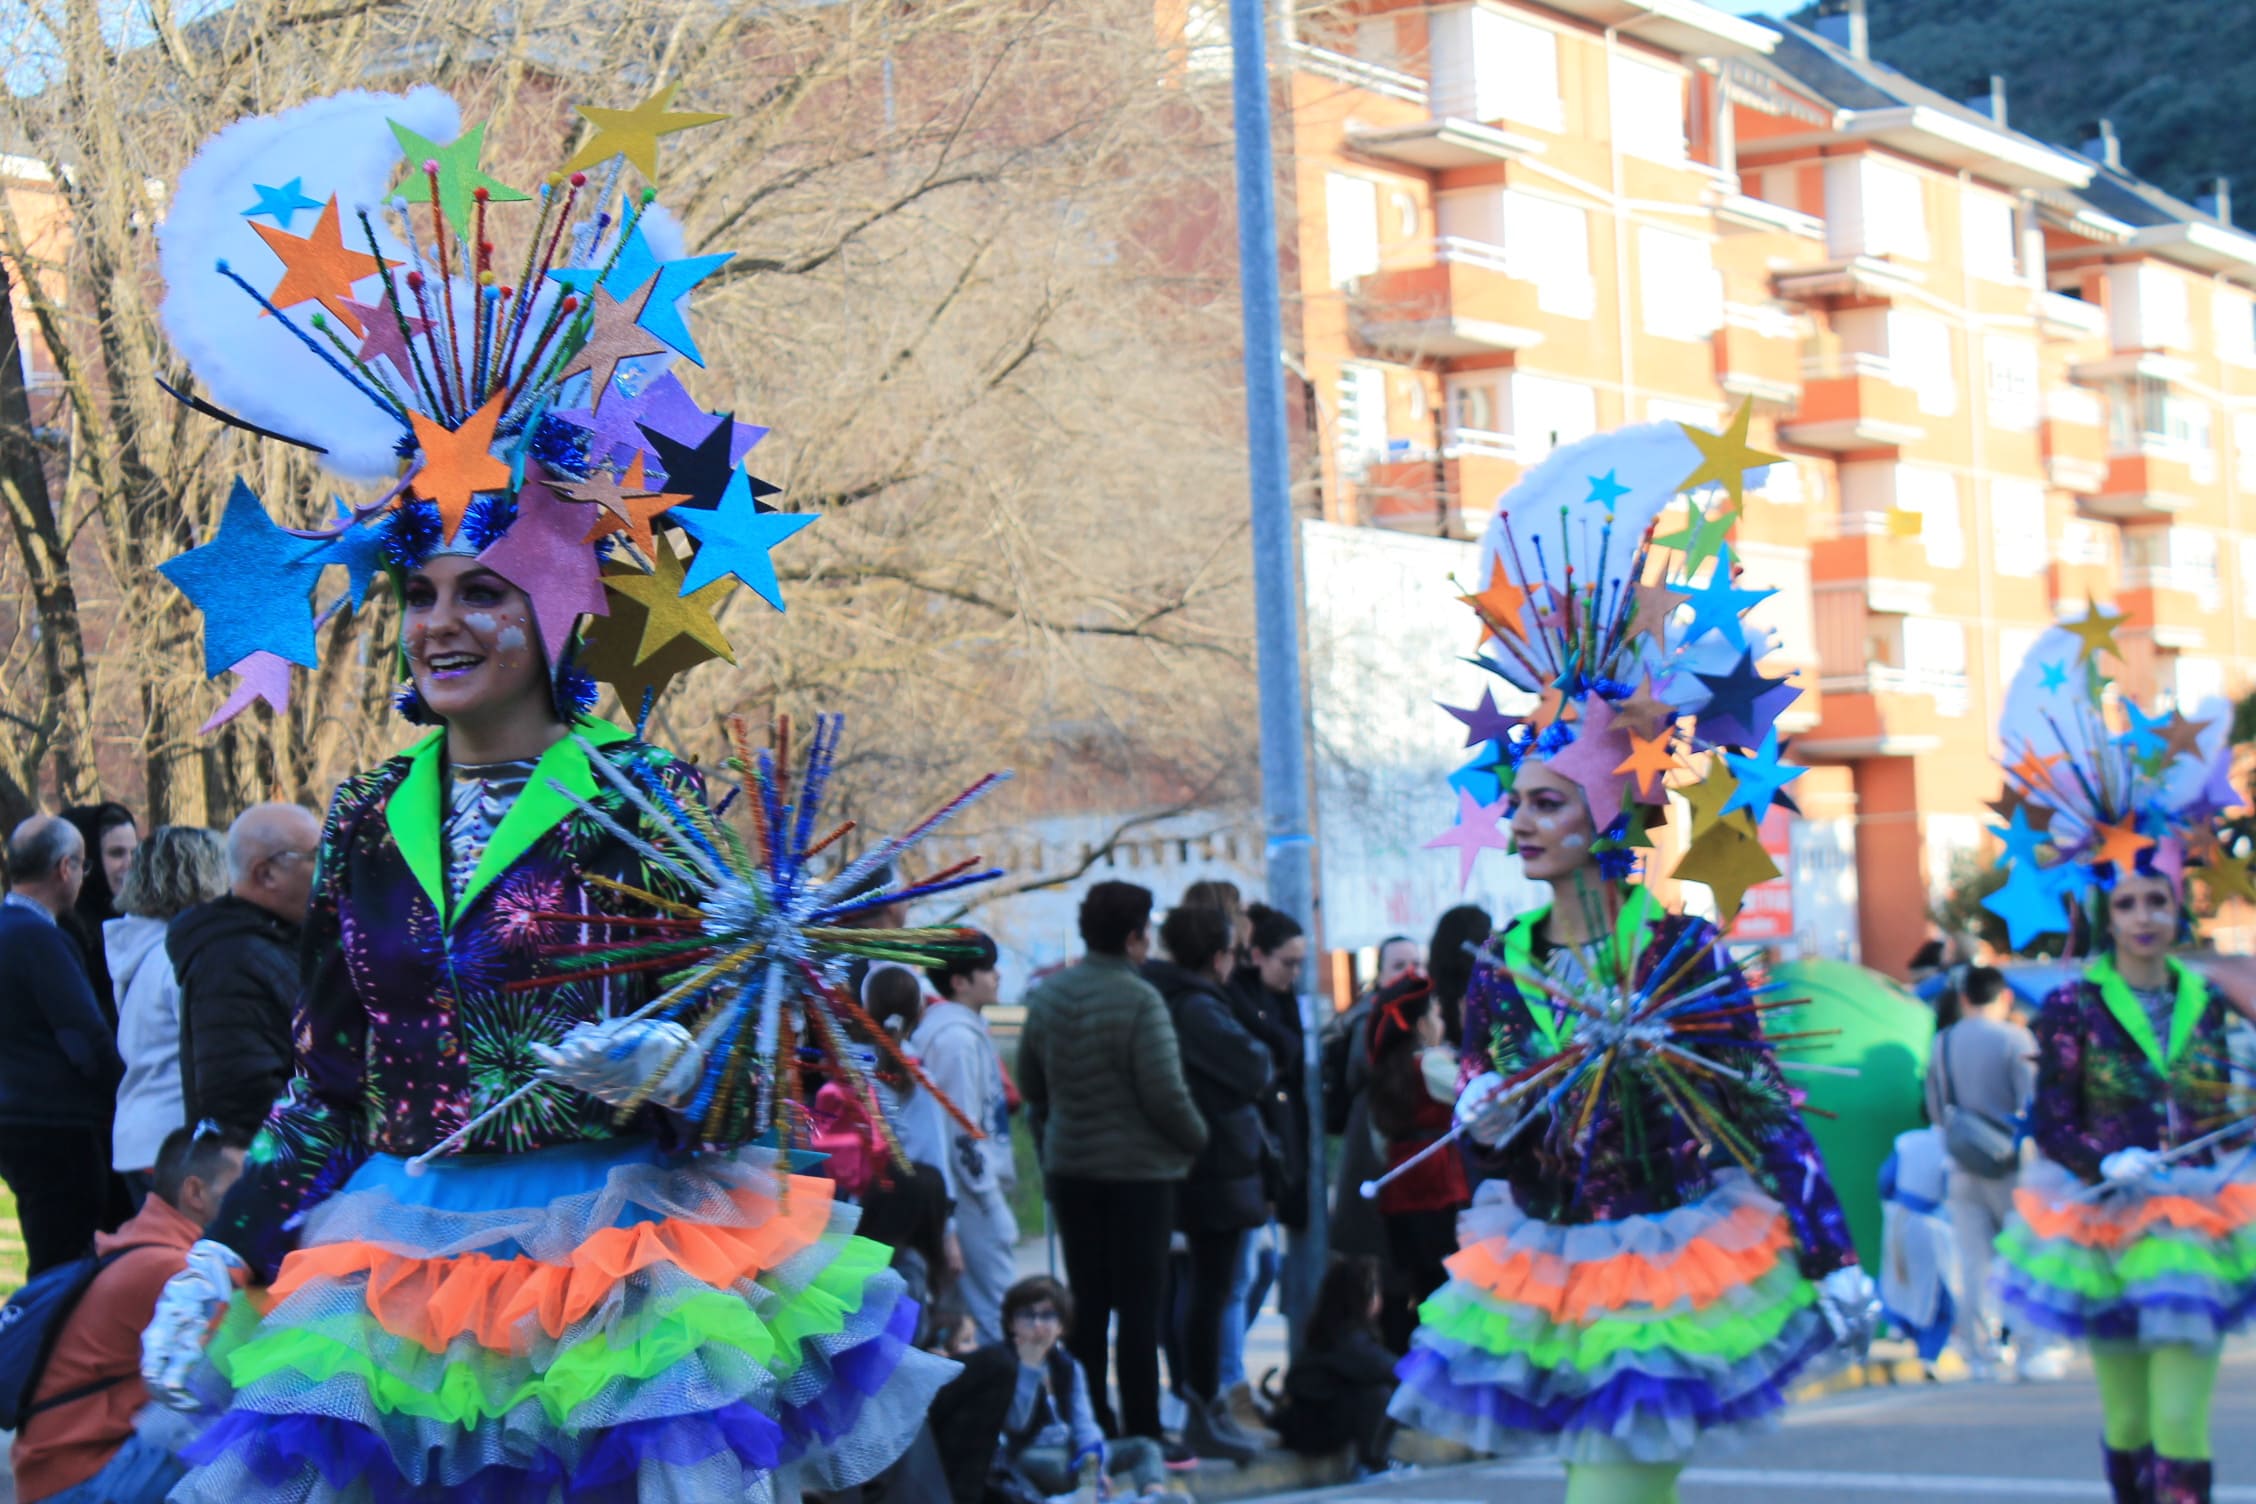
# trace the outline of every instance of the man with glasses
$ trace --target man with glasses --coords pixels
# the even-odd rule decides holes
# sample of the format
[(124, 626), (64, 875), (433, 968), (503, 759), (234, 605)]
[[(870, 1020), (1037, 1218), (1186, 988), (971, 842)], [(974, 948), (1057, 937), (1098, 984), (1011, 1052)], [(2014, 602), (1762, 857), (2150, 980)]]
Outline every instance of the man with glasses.
[(57, 925), (57, 916), (71, 909), (85, 876), (85, 840), (69, 821), (36, 815), (15, 827), (6, 848), (7, 893), (0, 901), (0, 1175), (14, 1195), (31, 1276), (85, 1254), (103, 1217), (110, 1159), (109, 1121), (122, 1066), (111, 1029), (96, 1000), (80, 949)]
[(231, 892), (178, 914), (169, 927), (166, 947), (179, 981), (181, 1000), (181, 1062), (186, 1116), (192, 1121), (207, 1118), (247, 1131), (259, 1126), (288, 1081), (292, 1060), (291, 1008), (298, 991), (298, 940), (309, 902), (320, 835), (319, 820), (300, 805), (269, 803), (251, 807), (234, 820), (227, 837)]

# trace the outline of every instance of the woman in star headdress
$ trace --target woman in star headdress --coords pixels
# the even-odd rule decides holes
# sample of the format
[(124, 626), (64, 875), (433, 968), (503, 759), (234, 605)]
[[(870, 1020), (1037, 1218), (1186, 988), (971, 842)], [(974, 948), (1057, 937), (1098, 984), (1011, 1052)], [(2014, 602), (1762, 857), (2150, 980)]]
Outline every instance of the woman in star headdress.
[(2124, 731), (2107, 727), (2111, 685), (2100, 669), (2107, 622), (2095, 608), (2083, 623), (2050, 629), (2032, 649), (2009, 690), (2001, 725), (2010, 815), (2007, 887), (1988, 901), (2011, 925), (2014, 945), (2072, 927), (2091, 942), (2083, 974), (2048, 997), (2034, 1020), (2038, 1074), (2028, 1127), (2037, 1157), (2022, 1174), (2013, 1216), (1999, 1239), (1996, 1281), (2014, 1327), (2049, 1331), (2088, 1343), (2103, 1406), (2103, 1463), (2117, 1504), (2207, 1504), (2213, 1486), (2209, 1418), (2224, 1337), (2256, 1315), (2256, 1171), (2250, 1171), (2250, 1120), (2234, 1112), (2227, 1003), (2215, 985), (2170, 954), (2191, 930), (2184, 885), (2192, 849), (2214, 839), (2208, 824), (2236, 800), (2228, 780), (2227, 710), (2213, 703), (2196, 718), (2149, 716), (2123, 699)]
[[(1743, 625), (1731, 558), (1694, 502), (1689, 557), (1709, 564), (1707, 584), (1662, 583), (1652, 526), (1699, 460), (1683, 429), (1656, 424), (1563, 449), (1506, 496), (1484, 546), (1484, 663), (1542, 702), (1482, 759), (1503, 792), (1467, 821), (1506, 813), (1524, 874), (1551, 887), (1552, 904), (1516, 918), (1484, 952), (1467, 998), (1455, 1117), (1475, 1190), (1444, 1287), (1425, 1303), (1391, 1411), (1399, 1420), (1493, 1453), (1551, 1455), (1568, 1464), (1570, 1504), (1665, 1504), (1688, 1457), (1775, 1421), (1791, 1383), (1869, 1333), (1870, 1283), (1856, 1267), (1840, 1208), (1760, 1024), (1768, 990), (1739, 971), (1710, 922), (1667, 912), (1634, 877), (1646, 825), (1685, 755), (1762, 745), (1767, 756), (1735, 756), (1755, 785), (1777, 766), (1767, 723), (1780, 703), (1753, 675), (1766, 644)], [(1676, 876), (1713, 882), (1726, 899), (1753, 832), (1719, 799)], [(1688, 595), (1698, 614), (1673, 620)], [(1768, 788), (1746, 810), (1758, 821)]]
[[(402, 614), (400, 710), (430, 733), (336, 790), (319, 845), (305, 935), (295, 1078), (250, 1150), (242, 1178), (162, 1299), (146, 1340), (144, 1375), (161, 1398), (225, 1409), (190, 1451), (178, 1500), (771, 1500), (866, 1480), (902, 1453), (953, 1365), (913, 1349), (918, 1309), (827, 1179), (796, 1173), (788, 1152), (759, 1143), (786, 1089), (720, 1025), (743, 1008), (695, 989), (694, 975), (738, 991), (695, 907), (720, 891), (753, 915), (751, 890), (718, 877), (724, 842), (697, 770), (592, 714), (575, 628), (605, 566), (641, 572), (574, 492), (616, 492), (620, 460), (558, 437), (551, 412), (593, 334), (554, 291), (517, 300), (421, 259), (459, 230), (457, 272), (492, 251), (446, 217), (434, 163), (431, 236), (391, 247), (419, 265), (396, 280), (368, 255), (366, 318), (394, 322), (402, 339), (335, 372), (363, 388), (274, 392), (244, 363), (199, 370), (219, 399), (348, 453), (353, 435), (327, 432), (337, 400), (397, 409), (414, 449), (389, 501), (304, 540), (299, 554), (387, 570)], [(351, 202), (381, 197), (350, 165), (397, 161), (389, 115), (450, 135), (452, 103), (416, 96), (352, 95), (232, 127), (197, 159), (172, 200), (171, 298), (200, 298), (213, 251), (195, 233), (248, 234), (224, 213), (262, 182), (335, 182)], [(575, 179), (544, 189), (540, 220), (580, 263), (607, 266), (623, 226)], [(272, 304), (245, 338), (287, 342), (307, 327)], [(313, 614), (302, 577), (293, 595), (267, 582), (275, 618)], [(699, 998), (696, 1031), (659, 1009), (682, 992)], [(770, 949), (798, 942), (770, 925)]]

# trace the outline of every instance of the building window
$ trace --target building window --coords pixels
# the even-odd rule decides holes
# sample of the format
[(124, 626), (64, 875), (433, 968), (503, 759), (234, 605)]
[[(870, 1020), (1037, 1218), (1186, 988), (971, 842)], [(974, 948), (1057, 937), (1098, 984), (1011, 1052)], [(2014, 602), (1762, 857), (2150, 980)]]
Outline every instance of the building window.
[(1641, 305), (1645, 330), (1659, 336), (1688, 341), (1706, 340), (1724, 322), (1721, 277), (1713, 264), (1711, 247), (1706, 240), (1651, 227), (1640, 227), (1638, 240)]
[(2225, 680), (2223, 664), (2215, 658), (2176, 655), (2170, 676), (2170, 684), (2177, 708), (2193, 710), (2212, 700), (2222, 700), (2225, 696)]
[(2026, 578), (2044, 575), (2048, 562), (2046, 498), (2043, 487), (2038, 482), (1994, 477), (1988, 484), (1995, 567), (2001, 575)]
[(2012, 337), (1992, 335), (1984, 340), (1988, 421), (1996, 428), (2018, 431), (2034, 430), (2038, 420), (2038, 352), (2034, 341)]
[(1917, 261), (1930, 260), (1931, 252), (1925, 202), (1925, 184), (1918, 173), (1867, 154), (1847, 165), (1843, 186), (1854, 195), (1855, 203), (1837, 208), (1831, 201), (1835, 178), (1828, 173), (1828, 215), (1845, 211), (1863, 254), (1900, 257)]
[(1438, 117), (1468, 118), (1486, 123), (1511, 122), (1558, 132), (1565, 121), (1560, 88), (1558, 37), (1553, 31), (1475, 4), (1429, 12), (1429, 55), (1432, 61), (1432, 112)]
[(1450, 378), (1449, 397), (1452, 446), (1461, 443), (1463, 435), (1495, 436), (1505, 432), (1500, 416), (1501, 400), (1493, 377), (1479, 378)]
[(1521, 464), (1534, 465), (1558, 447), (1592, 436), (1597, 428), (1595, 389), (1578, 383), (1516, 372), (1510, 379), (1511, 427)]
[(2243, 488), (2256, 488), (2256, 414), (2241, 413), (2233, 415), (2232, 432), (2238, 482)]
[(1919, 514), (1921, 522), (1920, 536), (1929, 564), (1941, 569), (1957, 569), (1965, 563), (1965, 545), (1957, 477), (1947, 471), (1915, 465), (1895, 466), (1895, 504), (1902, 510)]
[(2239, 571), (2243, 602), (2242, 610), (2244, 615), (2256, 615), (2256, 538), (2242, 537), (2238, 544)]
[(1352, 478), (1359, 479), (1369, 465), (1383, 460), (1387, 454), (1386, 371), (1381, 365), (1357, 362), (1342, 366), (1336, 419), (1337, 457), (1340, 468)]
[(1327, 230), (1331, 283), (1337, 288), (1376, 271), (1380, 261), (1377, 186), (1371, 180), (1334, 172), (1327, 176), (1326, 191)]
[(1897, 383), (1914, 390), (1921, 413), (1944, 418), (1956, 414), (1959, 399), (1951, 328), (1939, 318), (1892, 309), (1887, 313), (1888, 357)]
[(1622, 152), (1675, 166), (1685, 161), (1685, 131), (1684, 76), (1678, 71), (1623, 54), (1616, 54), (1611, 72), (1612, 118), (1615, 143)]
[(2136, 297), (2138, 332), (2134, 345), (2139, 348), (2184, 348), (2191, 344), (2188, 291), (2184, 279), (2174, 271), (2159, 267), (2143, 265), (2137, 268)]
[(2222, 285), (2212, 285), (2212, 316), (2219, 356), (2227, 361), (2242, 365), (2256, 365), (2256, 304), (2247, 296)]
[(2220, 596), (2218, 536), (2205, 529), (2162, 525), (2125, 531), (2122, 542), (2124, 581), (2128, 588), (2157, 588), (2175, 590), (2197, 597), (2206, 607), (2214, 607)]
[(1966, 631), (1963, 624), (1955, 620), (1910, 616), (1902, 620), (1904, 666), (1926, 673), (1964, 675), (1967, 667)]
[(1977, 278), (2009, 284), (2019, 280), (2015, 247), (2014, 209), (2011, 200), (1972, 190), (1961, 197), (1963, 251), (1968, 270)]

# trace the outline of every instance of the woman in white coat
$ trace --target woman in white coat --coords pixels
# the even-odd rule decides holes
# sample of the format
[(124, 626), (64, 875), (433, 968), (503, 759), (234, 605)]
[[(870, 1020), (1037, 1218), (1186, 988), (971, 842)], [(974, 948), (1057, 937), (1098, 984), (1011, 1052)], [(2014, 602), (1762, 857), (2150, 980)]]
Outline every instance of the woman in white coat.
[(120, 1053), (127, 1067), (119, 1088), (113, 1131), (113, 1166), (132, 1186), (136, 1206), (147, 1193), (159, 1146), (171, 1131), (184, 1125), (185, 1109), (180, 1061), (179, 988), (164, 944), (171, 918), (186, 909), (217, 897), (228, 889), (224, 840), (215, 832), (198, 827), (164, 826), (136, 848), (115, 900), (122, 916), (104, 922), (104, 946), (118, 1004)]

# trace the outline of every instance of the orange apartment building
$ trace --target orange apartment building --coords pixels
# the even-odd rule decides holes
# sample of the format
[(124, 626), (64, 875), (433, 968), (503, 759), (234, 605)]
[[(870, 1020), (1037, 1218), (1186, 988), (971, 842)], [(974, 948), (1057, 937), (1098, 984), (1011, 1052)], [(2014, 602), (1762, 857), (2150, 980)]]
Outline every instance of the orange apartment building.
[(2000, 81), (1970, 104), (1925, 87), (1864, 56), (1861, 11), (1821, 22), (1829, 34), (1730, 16), (1690, 0), (1503, 0), (1397, 5), (1374, 0), (1340, 26), (1290, 37), (1283, 48), (1298, 240), (1285, 254), (1326, 520), (1477, 537), (1498, 494), (1557, 445), (1627, 421), (1715, 421), (1752, 398), (1756, 442), (1785, 455), (1739, 524), (1751, 580), (1780, 592), (1763, 605), (1806, 692), (1781, 725), (1812, 772), (1795, 786), (1809, 830), (1854, 853), (1855, 953), (1882, 970), (1900, 970), (1927, 932), (1928, 907), (1961, 853), (1978, 853), (1998, 779), (1989, 760), (2000, 693), (2039, 631), (2088, 594), (2125, 612), (2126, 687), (2193, 703), (2248, 690), (2256, 647), (2241, 616), (2256, 609), (2256, 529), (2241, 494), (2256, 484), (2256, 239), (2123, 173), (2110, 134), (2074, 153), (2011, 130)]

